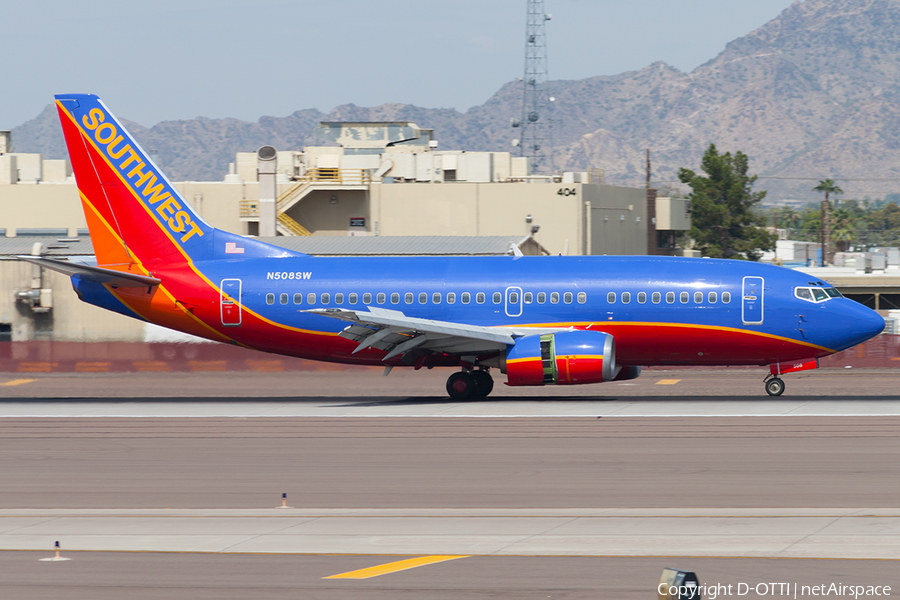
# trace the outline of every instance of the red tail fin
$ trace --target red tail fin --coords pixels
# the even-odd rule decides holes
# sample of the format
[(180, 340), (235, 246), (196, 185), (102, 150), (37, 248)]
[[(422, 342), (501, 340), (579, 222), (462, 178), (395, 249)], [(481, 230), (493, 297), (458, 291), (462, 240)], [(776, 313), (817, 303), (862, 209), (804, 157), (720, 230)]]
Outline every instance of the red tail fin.
[(212, 257), (214, 229), (203, 222), (121, 124), (95, 95), (83, 94), (56, 95), (58, 110), (84, 210), (99, 264), (109, 266), (122, 265), (134, 270), (152, 271), (155, 265), (185, 263)]

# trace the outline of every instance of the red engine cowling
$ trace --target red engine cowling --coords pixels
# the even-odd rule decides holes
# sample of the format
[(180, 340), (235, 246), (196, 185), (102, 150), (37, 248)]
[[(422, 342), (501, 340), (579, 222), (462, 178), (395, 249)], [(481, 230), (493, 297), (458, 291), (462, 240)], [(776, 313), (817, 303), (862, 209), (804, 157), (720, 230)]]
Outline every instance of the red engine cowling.
[(551, 334), (527, 336), (518, 339), (515, 345), (506, 352), (506, 371), (509, 386), (518, 386), (556, 384), (560, 385), (597, 383), (612, 380), (617, 373), (615, 362), (615, 342), (613, 336), (602, 332), (577, 330)]

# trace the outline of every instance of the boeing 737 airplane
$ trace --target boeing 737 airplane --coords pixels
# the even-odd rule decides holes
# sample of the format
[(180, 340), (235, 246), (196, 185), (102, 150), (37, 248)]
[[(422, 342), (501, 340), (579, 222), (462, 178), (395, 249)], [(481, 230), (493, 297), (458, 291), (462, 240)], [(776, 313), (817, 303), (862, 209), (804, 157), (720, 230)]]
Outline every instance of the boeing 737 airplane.
[(781, 374), (818, 367), (818, 359), (872, 338), (884, 328), (884, 319), (819, 279), (784, 268), (744, 261), (644, 256), (524, 257), (373, 257), (325, 258), (300, 254), (211, 227), (201, 219), (96, 95), (66, 94), (55, 98), (97, 260), (97, 267), (46, 258), (21, 258), (70, 275), (76, 294), (84, 301), (125, 315), (212, 340), (273, 353), (323, 361), (392, 367), (457, 367), (446, 383), (451, 398), (485, 397), (494, 386), (490, 368), (502, 372), (511, 386), (588, 384), (637, 378), (643, 365), (769, 365), (764, 389), (775, 397), (785, 390)]

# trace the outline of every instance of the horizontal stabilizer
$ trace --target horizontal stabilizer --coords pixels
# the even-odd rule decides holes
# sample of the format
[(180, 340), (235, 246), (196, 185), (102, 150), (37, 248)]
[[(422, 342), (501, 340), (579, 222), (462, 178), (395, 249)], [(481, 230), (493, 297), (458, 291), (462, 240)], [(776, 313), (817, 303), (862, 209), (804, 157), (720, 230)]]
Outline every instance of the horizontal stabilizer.
[(53, 259), (30, 256), (18, 256), (17, 258), (70, 276), (77, 275), (86, 280), (104, 284), (108, 284), (118, 287), (151, 287), (161, 284), (161, 279), (138, 274), (117, 271), (101, 267), (92, 266)]

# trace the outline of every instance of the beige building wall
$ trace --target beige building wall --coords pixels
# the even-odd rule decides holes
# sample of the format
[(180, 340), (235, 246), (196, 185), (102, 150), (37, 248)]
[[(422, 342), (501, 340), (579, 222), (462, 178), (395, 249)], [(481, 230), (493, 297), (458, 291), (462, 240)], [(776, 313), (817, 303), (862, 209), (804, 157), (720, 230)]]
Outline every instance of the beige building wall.
[(174, 186), (191, 205), (201, 218), (213, 227), (240, 234), (246, 234), (246, 223), (242, 222), (240, 218), (241, 201), (245, 199), (258, 199), (258, 183), (184, 182), (175, 182)]
[[(646, 254), (647, 219), (645, 190), (577, 183), (553, 183), (537, 181), (528, 183), (372, 183), (368, 189), (315, 189), (286, 213), (316, 235), (345, 235), (349, 234), (443, 236), (527, 236), (538, 226), (535, 239), (553, 254)], [(0, 225), (10, 237), (20, 228), (66, 228), (70, 237), (86, 226), (75, 184), (0, 185)], [(241, 217), (241, 205), (258, 199), (258, 183), (176, 182), (175, 186), (205, 221), (214, 227), (243, 235), (257, 232), (255, 223)], [(352, 227), (350, 218), (365, 218), (365, 227)], [(278, 184), (278, 194), (285, 192), (293, 184)]]
[(438, 184), (375, 184), (371, 186), (371, 231), (380, 235), (454, 235), (467, 236), (528, 235), (536, 225), (535, 240), (553, 254), (646, 254), (647, 236), (646, 190), (576, 183), (567, 184), (535, 182), (531, 183)]
[[(0, 185), (0, 228), (5, 228), (7, 237), (15, 236), (16, 229), (53, 228), (66, 228), (69, 236), (77, 236), (78, 230), (87, 228), (77, 188), (74, 182), (66, 183), (30, 185)], [(195, 209), (205, 221), (214, 227), (243, 235), (247, 234), (247, 223), (241, 221), (240, 213), (241, 200), (258, 200), (258, 183), (252, 182), (235, 184), (218, 182), (175, 182), (174, 186)], [(278, 185), (279, 194), (289, 188), (290, 184)]]
[[(301, 225), (316, 235), (347, 235), (351, 232), (362, 234), (368, 233), (372, 227), (369, 215), (368, 194), (366, 190), (314, 190), (288, 210), (287, 214)], [(362, 227), (350, 225), (351, 219), (364, 218), (366, 225)]]
[(69, 237), (77, 235), (78, 229), (87, 227), (77, 189), (73, 182), (56, 184), (23, 185), (19, 184), (7, 185), (0, 185), (0, 228), (6, 228), (6, 236), (14, 236), (17, 228), (67, 228)]
[(31, 289), (32, 264), (14, 260), (0, 260), (0, 316), (0, 322), (12, 324), (13, 341), (40, 339), (67, 341), (142, 341), (144, 337), (144, 322), (102, 309), (79, 300), (72, 287), (69, 276), (45, 269), (43, 275), (43, 286), (52, 290), (53, 308), (47, 313), (34, 313), (27, 303), (15, 302), (14, 291)]

